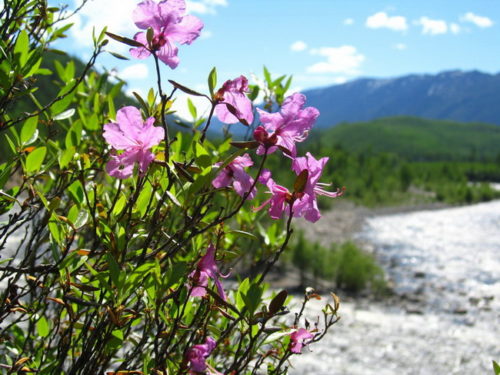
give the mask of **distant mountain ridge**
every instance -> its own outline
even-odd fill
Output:
[[[338,85],[303,91],[307,98],[307,105],[317,107],[321,114],[317,122],[317,127],[329,127],[344,122],[351,122],[368,121],[383,117],[400,115],[465,122],[479,122],[500,125],[500,73],[490,74],[477,71],[447,71],[435,75],[427,74],[415,74],[389,79],[377,79],[363,78]]]

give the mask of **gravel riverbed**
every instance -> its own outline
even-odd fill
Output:
[[[353,239],[375,255],[384,268],[394,287],[395,296],[384,300],[354,299],[343,302],[340,311],[341,319],[323,340],[305,349],[304,353],[293,360],[290,374],[349,375],[376,375],[493,374],[492,360],[500,361],[500,200],[476,205],[457,207],[414,207],[373,211],[346,203],[325,214],[318,226],[300,224],[307,237],[327,245],[332,241],[342,242]],[[309,305],[308,315],[312,319],[321,312],[321,301]]]

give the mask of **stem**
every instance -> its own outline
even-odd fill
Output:
[[[200,139],[200,141],[202,144],[206,136],[206,133],[209,127],[211,120],[213,116],[216,105],[218,104],[217,101],[211,101],[212,106],[208,117],[207,122],[203,130],[202,131],[202,135]]]
[[[169,162],[170,142],[169,132],[166,120],[165,113],[166,106],[168,99],[164,93],[162,89],[161,76],[160,70],[159,61],[158,57],[154,51],[151,52],[154,58],[157,78],[157,82],[158,90],[160,96],[161,102],[161,111],[160,113],[162,125],[164,129],[165,135],[165,160],[167,164]],[[172,94],[170,97],[173,95],[173,91]]]

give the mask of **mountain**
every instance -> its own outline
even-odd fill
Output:
[[[350,122],[369,121],[380,117],[406,115],[434,119],[450,120],[462,122],[480,122],[500,125],[500,74],[489,74],[476,71],[449,71],[434,75],[426,74],[414,74],[397,78],[387,79],[374,79],[364,78],[337,85],[304,91],[307,98],[307,104],[318,108],[321,113],[317,123],[317,127],[328,127],[344,122]]]

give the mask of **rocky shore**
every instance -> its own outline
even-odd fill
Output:
[[[305,233],[307,238],[327,246],[332,242],[354,241],[374,254],[385,270],[394,288],[394,296],[378,300],[372,297],[344,298],[340,311],[341,319],[326,337],[292,362],[291,374],[348,375],[375,375],[493,374],[491,360],[500,360],[500,275],[498,271],[500,263],[500,200],[471,206],[451,207],[435,204],[370,210],[345,201],[338,204],[314,225],[299,221],[298,225]],[[311,321],[320,314],[321,301],[309,305],[308,315]]]

